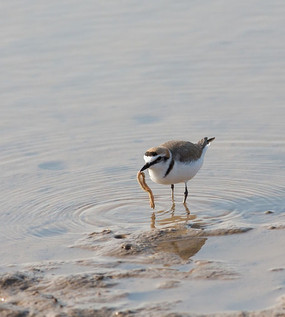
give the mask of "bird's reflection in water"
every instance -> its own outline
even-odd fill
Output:
[[[208,238],[203,237],[199,237],[191,234],[191,232],[187,226],[179,226],[182,224],[188,224],[189,221],[195,220],[197,215],[191,214],[186,204],[184,204],[185,212],[181,215],[175,215],[175,204],[173,203],[172,207],[168,210],[162,210],[152,214],[151,219],[151,228],[161,227],[168,228],[175,228],[175,230],[166,231],[162,241],[157,241],[156,250],[159,251],[176,254],[183,260],[187,260],[191,257],[195,255],[203,246]]]
[[[192,257],[197,253],[198,253],[205,243],[207,239],[208,238],[200,237],[191,237],[187,236],[189,237],[183,237],[174,239],[170,239],[166,241],[162,241],[157,244],[157,250],[160,251],[171,253],[173,253],[177,255],[183,260],[187,260],[191,257]]]
[[[185,213],[181,215],[175,215],[175,204],[174,202],[169,210],[161,210],[157,212],[152,214],[151,219],[151,227],[152,229],[156,228],[157,225],[164,227],[166,226],[169,227],[173,226],[179,223],[181,224],[182,223],[186,224],[190,221],[195,219],[196,215],[190,213],[190,211],[186,203],[183,204],[185,209]]]

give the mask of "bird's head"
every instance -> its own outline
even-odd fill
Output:
[[[151,169],[162,168],[164,167],[167,161],[170,157],[170,152],[167,148],[163,147],[153,147],[155,148],[151,148],[145,152],[144,156],[145,164],[140,170],[141,172],[149,168]]]

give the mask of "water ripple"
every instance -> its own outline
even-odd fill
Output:
[[[117,230],[131,231],[154,226],[153,214],[156,218],[155,225],[163,227],[184,223],[203,226],[214,226],[235,225],[258,226],[273,220],[284,221],[281,215],[284,211],[284,189],[282,173],[274,162],[263,160],[248,160],[250,146],[244,144],[234,149],[231,160],[222,161],[214,147],[206,159],[205,166],[195,179],[189,182],[189,196],[188,200],[189,214],[181,202],[183,195],[183,185],[176,185],[175,190],[176,205],[173,211],[170,195],[170,188],[162,185],[152,184],[147,175],[147,181],[153,190],[156,202],[156,208],[154,212],[149,208],[148,197],[140,188],[135,179],[137,170],[142,162],[141,158],[135,158],[141,147],[140,142],[133,141],[135,149],[128,159],[122,159],[118,165],[113,157],[120,157],[120,153],[127,153],[128,135],[122,146],[116,145],[112,156],[106,156],[106,149],[110,149],[110,145],[102,144],[97,149],[97,159],[92,163],[89,158],[88,165],[84,165],[77,159],[72,161],[66,157],[49,159],[34,155],[29,155],[29,172],[25,170],[27,161],[23,160],[14,174],[6,172],[9,181],[2,186],[3,201],[0,222],[5,225],[5,239],[18,240],[29,236],[39,239],[58,239],[63,236],[97,230],[108,227]],[[86,148],[79,153],[84,163],[90,154]],[[269,216],[265,212],[269,210],[274,213]],[[31,171],[33,171],[33,177],[31,181]]]

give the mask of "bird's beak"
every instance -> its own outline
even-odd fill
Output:
[[[140,172],[141,172],[147,169],[152,165],[148,162],[149,163],[147,163],[141,168]]]

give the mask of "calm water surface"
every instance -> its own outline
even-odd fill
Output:
[[[0,231],[1,239],[0,266],[46,260],[67,260],[87,256],[88,252],[67,248],[84,234],[109,228],[117,232],[133,232],[169,226],[179,223],[199,224],[209,228],[236,226],[259,228],[268,224],[267,210],[271,210],[270,223],[285,224],[285,138],[285,89],[285,6],[283,1],[266,2],[254,1],[207,1],[203,3],[192,1],[153,1],[149,3],[125,2],[30,1],[25,4],[13,0],[1,4],[0,66],[1,70],[0,168],[1,172]],[[176,210],[171,212],[170,188],[155,184],[146,178],[156,197],[155,223],[153,223],[146,193],[142,191],[136,181],[136,174],[143,164],[143,153],[149,148],[170,139],[197,141],[205,136],[216,137],[206,156],[203,168],[189,184],[189,208],[193,217],[188,218],[182,205],[183,185],[176,186]]]

